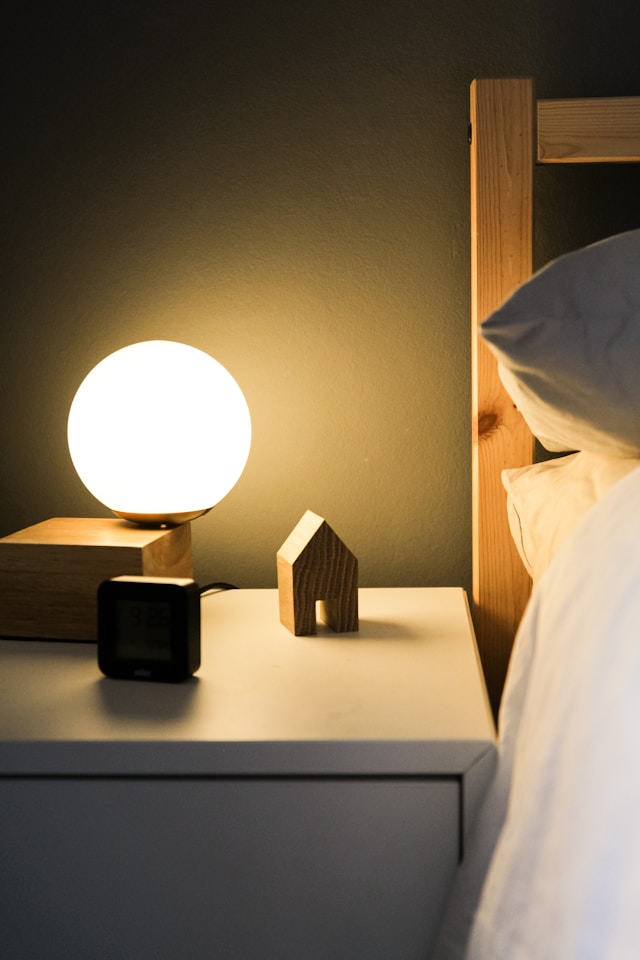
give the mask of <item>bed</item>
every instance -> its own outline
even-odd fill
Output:
[[[631,229],[565,254],[532,274],[532,163],[640,161],[640,98],[536,102],[531,80],[475,80],[471,92],[471,143],[473,354],[473,616],[483,666],[499,730],[497,768],[456,877],[434,957],[438,960],[629,960],[640,951],[640,475],[640,229]],[[534,436],[553,455],[534,463]]]
[[[473,496],[473,618],[491,703],[497,713],[514,636],[530,594],[531,577],[521,560],[510,531],[501,472],[506,468],[526,467],[533,462],[534,446],[533,434],[499,379],[496,359],[478,333],[479,324],[532,274],[533,200],[533,163],[640,162],[640,98],[605,98],[581,100],[536,100],[531,79],[475,80],[471,87],[470,141],[471,145],[471,199],[473,435],[472,458]]]

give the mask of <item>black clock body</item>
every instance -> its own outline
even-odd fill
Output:
[[[200,590],[195,581],[184,578],[121,576],[100,583],[97,595],[97,607],[98,667],[109,678],[169,682],[182,682],[194,674],[200,666],[201,649],[200,636]]]

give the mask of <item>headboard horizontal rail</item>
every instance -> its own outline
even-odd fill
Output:
[[[537,159],[539,163],[633,162],[640,161],[640,97],[560,100],[537,100]]]

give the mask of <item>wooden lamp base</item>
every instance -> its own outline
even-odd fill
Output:
[[[137,527],[119,519],[54,518],[32,526],[0,539],[0,636],[96,642],[96,594],[99,583],[118,575],[167,576],[193,577],[190,523],[165,529]]]

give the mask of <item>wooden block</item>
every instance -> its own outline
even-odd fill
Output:
[[[83,641],[96,641],[96,590],[101,581],[123,574],[192,577],[191,530],[189,524],[163,529],[134,526],[121,519],[54,518],[21,530],[0,540],[0,636]]]
[[[324,519],[308,510],[277,553],[277,566],[280,620],[294,635],[309,635],[317,633],[316,614],[316,602],[320,600],[320,618],[337,632],[354,632],[358,630],[358,561]]]

